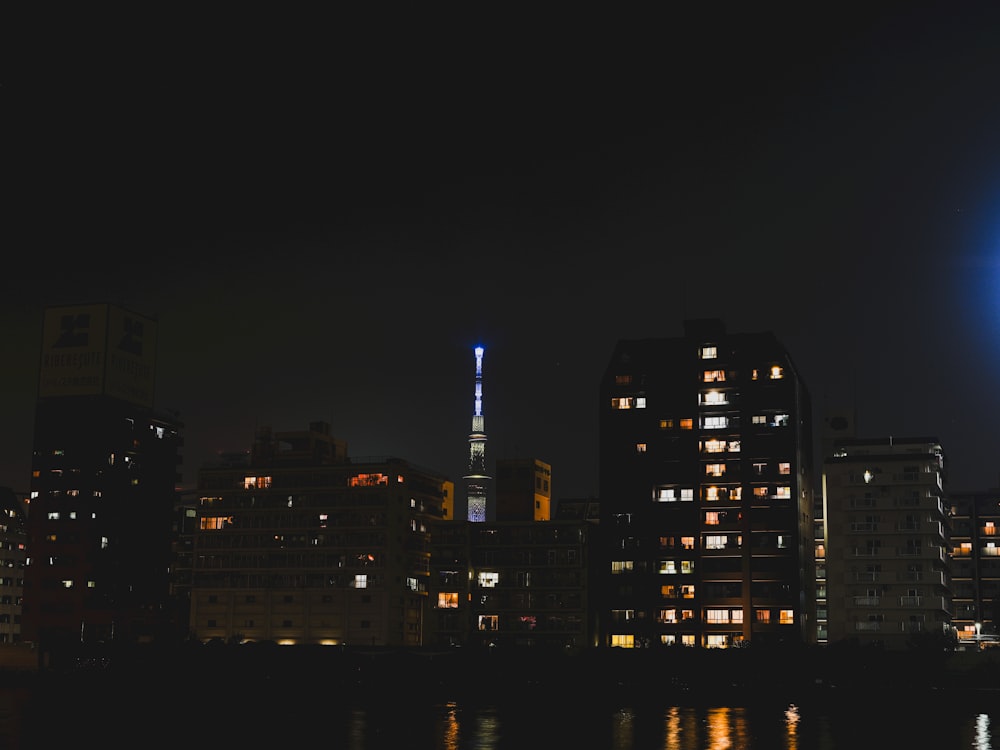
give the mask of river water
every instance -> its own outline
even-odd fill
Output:
[[[319,683],[311,689],[270,684],[228,685],[223,691],[196,684],[118,685],[73,681],[58,685],[25,684],[0,687],[0,747],[21,750],[85,745],[106,748],[330,748],[334,750],[569,750],[971,750],[1000,750],[1000,699],[983,693],[970,696],[924,694],[905,700],[877,694],[863,698],[834,695],[801,703],[752,699],[744,705],[715,705],[710,699],[693,702],[632,701],[611,697],[582,701],[540,692],[504,700],[439,700],[437,696],[331,696]]]

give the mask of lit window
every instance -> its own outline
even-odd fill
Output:
[[[741,452],[741,442],[738,440],[729,440],[729,452],[733,453],[737,453]]]
[[[711,511],[705,512],[705,525],[719,525],[721,521],[725,516],[725,512]]]
[[[672,560],[659,560],[659,574],[676,574],[677,572],[676,561]]]
[[[779,427],[785,427],[789,425],[790,418],[788,414],[781,413],[779,414],[775,414],[773,418],[772,425]]]
[[[753,487],[753,493],[756,498],[768,498],[768,487]]]
[[[724,535],[706,535],[704,540],[705,548],[708,549],[724,549],[727,544],[727,537]]]
[[[245,476],[243,482],[244,489],[264,489],[270,487],[272,482],[272,477],[267,476],[263,477]]]
[[[779,615],[779,623],[789,625],[794,623],[794,615],[793,610],[789,609],[781,609]]]
[[[676,598],[677,594],[677,590],[675,585],[671,584],[661,585],[660,591],[663,598]]]
[[[683,549],[687,550],[691,550],[695,549],[695,538],[692,536],[681,536],[681,545]]]
[[[630,385],[632,382],[632,375],[615,375],[615,385]]]
[[[367,574],[356,574],[354,580],[354,587],[358,589],[367,588]]]
[[[780,379],[784,378],[783,368],[777,365],[773,365],[770,367],[769,378],[773,380]]]
[[[67,588],[72,588],[74,584],[72,580],[68,579],[61,581],[63,587],[69,589]]]
[[[611,400],[612,409],[619,410],[627,410],[633,408],[633,401],[632,397],[616,397]]]
[[[695,635],[691,634],[685,634],[681,636],[681,645],[688,647],[694,647],[696,644],[696,639]]]
[[[763,415],[753,415],[751,419],[751,424],[766,424],[768,419]]]
[[[703,346],[700,350],[700,357],[703,359],[713,359],[717,358],[717,346]]]
[[[776,488],[776,497],[779,499],[791,499],[791,490],[789,486],[780,486]]]
[[[694,560],[682,560],[680,569],[682,574],[691,574],[694,572],[695,564]]]
[[[789,475],[791,472],[791,467],[790,462],[779,462],[778,466],[779,474],[784,475]]]
[[[680,588],[682,598],[695,598],[695,589],[694,585],[682,585]],[[684,613],[691,612],[689,617],[693,617],[693,612],[686,609]]]
[[[670,608],[672,609],[664,609],[660,610],[659,619],[660,623],[673,624],[678,622],[676,609]]]
[[[231,526],[233,522],[233,516],[205,516],[200,519],[200,530],[220,530]]]
[[[730,622],[729,611],[728,609],[705,609],[705,622],[712,624],[722,624]]]
[[[693,488],[682,488],[680,497],[681,501],[694,501],[694,493]]]
[[[637,453],[647,453],[647,443],[636,443],[636,449]]]
[[[699,395],[701,404],[711,405],[728,404],[728,399],[725,392],[712,390]]]
[[[710,634],[706,636],[706,648],[714,648],[719,649],[728,647],[728,636],[719,634]]]
[[[730,488],[729,495],[729,499],[732,501],[740,501],[742,498],[742,486],[738,486],[736,487]]]
[[[660,637],[661,644],[666,645],[676,645],[676,636],[674,635],[661,634]]]
[[[676,489],[668,487],[661,487],[657,489],[655,497],[658,502],[673,502],[677,500]]]
[[[635,402],[635,409],[646,409],[647,401],[646,397],[640,396],[641,397],[636,397]]]
[[[611,561],[611,570],[612,574],[619,574],[634,570],[634,561],[630,560],[623,561]]]
[[[705,467],[705,471],[706,475],[710,476],[719,477],[725,474],[725,464],[707,464]]]
[[[659,423],[660,429],[672,429],[674,426],[674,420],[670,419],[661,419]]]
[[[478,620],[478,629],[482,631],[496,631],[498,628],[498,615],[479,615]]]
[[[724,382],[726,379],[726,374],[724,370],[705,370],[703,373],[703,382],[709,383],[710,382]]]
[[[693,429],[693,418],[683,418],[685,419],[680,419],[679,424],[680,429],[684,430],[688,430]]]
[[[755,618],[757,622],[765,624],[770,623],[771,619],[771,611],[767,609],[757,609],[755,612]]]
[[[634,648],[634,635],[628,634],[611,634],[611,647],[620,648]]]
[[[721,429],[728,426],[728,418],[724,416],[705,416],[703,419],[703,428],[708,429]]]
[[[479,586],[485,588],[490,587],[494,587],[498,584],[499,578],[499,573],[495,572],[479,572],[478,579]]]
[[[384,485],[388,485],[388,476],[381,473],[364,473],[349,477],[349,486],[354,487],[359,487]]]
[[[716,453],[725,452],[727,447],[726,440],[710,439],[703,442],[703,451],[707,453]]]

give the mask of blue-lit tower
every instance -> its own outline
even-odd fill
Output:
[[[483,522],[487,520],[487,486],[490,479],[486,472],[485,454],[486,438],[483,413],[482,370],[484,347],[478,346],[474,348],[476,368],[474,413],[472,423],[472,429],[469,439],[470,452],[468,473],[463,478],[465,482],[467,503],[467,520],[473,522]]]

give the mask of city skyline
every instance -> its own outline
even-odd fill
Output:
[[[855,405],[860,435],[935,435],[944,447],[951,486],[968,490],[998,485],[1000,439],[992,425],[1000,408],[997,305],[1000,183],[1000,105],[990,93],[998,72],[996,7],[874,9],[816,19],[679,15],[666,28],[614,17],[570,27],[540,19],[531,32],[498,23],[469,41],[364,27],[309,76],[216,79],[196,67],[122,73],[121,87],[73,88],[12,108],[19,149],[11,173],[20,188],[9,206],[14,265],[0,298],[0,330],[5,331],[0,484],[27,490],[43,309],[53,305],[111,301],[159,320],[156,406],[177,410],[185,425],[184,484],[218,452],[248,449],[257,424],[292,430],[321,418],[356,456],[393,454],[460,479],[468,461],[469,353],[476,343],[487,347],[487,455],[496,458],[536,457],[551,464],[553,498],[596,496],[597,385],[618,340],[678,336],[684,319],[720,317],[733,332],[771,331],[788,348],[813,399],[813,417]]]

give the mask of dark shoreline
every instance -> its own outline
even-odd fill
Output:
[[[982,652],[896,652],[830,647],[713,651],[676,648],[661,650],[591,650],[571,653],[531,650],[492,651],[281,646],[272,644],[218,645],[187,644],[171,648],[135,647],[62,657],[54,666],[36,669],[0,669],[0,686],[21,686],[55,691],[93,685],[108,690],[168,691],[180,685],[191,694],[258,691],[297,697],[316,694],[353,702],[475,702],[530,699],[592,701],[740,704],[765,701],[856,705],[895,702],[1000,706],[1000,649]]]

